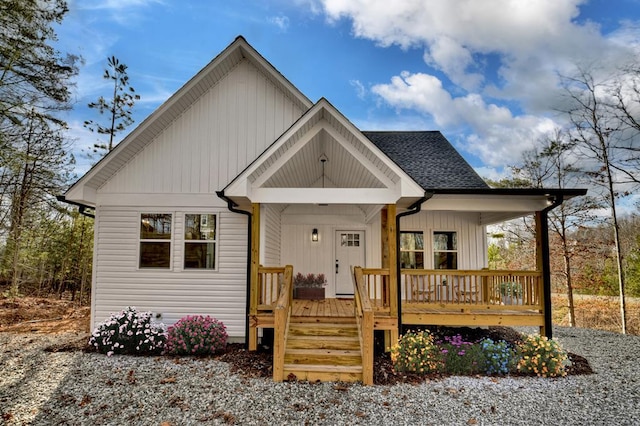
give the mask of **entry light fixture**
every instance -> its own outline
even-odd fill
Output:
[[[315,228],[312,230],[311,237],[311,241],[314,242],[318,242],[319,238],[318,230],[319,229]]]

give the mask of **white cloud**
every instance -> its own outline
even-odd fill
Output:
[[[74,9],[92,11],[100,11],[109,15],[110,19],[123,26],[130,26],[136,24],[141,20],[147,19],[147,15],[143,14],[142,10],[149,7],[154,7],[160,5],[165,5],[164,0],[97,0],[87,1],[76,0],[71,2],[70,9]]]
[[[289,17],[282,15],[278,16],[275,16],[268,18],[268,22],[276,26],[281,32],[285,32],[288,30],[290,23]]]
[[[363,84],[358,80],[350,80],[349,83],[355,89],[357,97],[362,100],[365,99],[367,91]]]
[[[403,48],[423,48],[425,65],[445,74],[446,82],[426,72],[401,73],[390,78],[390,82],[374,85],[370,90],[394,108],[419,112],[433,117],[434,122],[447,134],[465,132],[465,148],[490,166],[516,163],[524,150],[557,125],[547,116],[558,100],[559,75],[571,75],[576,64],[598,63],[613,67],[628,59],[631,47],[640,45],[637,23],[626,23],[608,38],[601,36],[599,26],[590,20],[579,24],[580,6],[588,0],[540,0],[536,1],[476,0],[443,1],[439,0],[409,0],[391,3],[387,0],[319,0],[329,21],[351,20],[353,36],[372,40],[381,46],[397,45]]]
[[[441,81],[432,75],[420,73],[412,74],[405,71],[399,76],[392,77],[390,84],[379,84],[372,87],[372,92],[380,96],[393,107],[400,109],[416,110],[433,117],[435,124],[441,128],[459,129],[467,126],[469,131],[465,141],[465,150],[478,156],[488,165],[493,166],[516,163],[524,151],[531,148],[534,142],[555,128],[556,124],[551,119],[529,115],[514,116],[508,108],[494,104],[487,104],[480,95],[476,94],[454,97],[444,88]]]

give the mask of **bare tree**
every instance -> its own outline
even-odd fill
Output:
[[[620,240],[620,229],[617,208],[617,200],[627,194],[621,183],[628,181],[628,169],[625,164],[629,158],[627,148],[628,128],[612,108],[616,88],[619,82],[618,74],[597,80],[592,72],[579,68],[575,77],[564,77],[563,84],[570,105],[566,111],[571,123],[571,137],[582,160],[582,167],[591,182],[602,190],[602,198],[609,207],[614,237],[620,302],[621,324],[622,333],[627,334],[626,322],[625,281],[623,263],[624,255]]]

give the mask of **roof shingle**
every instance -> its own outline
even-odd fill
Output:
[[[362,133],[419,184],[424,189],[444,189],[485,188],[489,187],[484,181],[439,131],[363,131]]]

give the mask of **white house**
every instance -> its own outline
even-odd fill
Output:
[[[281,297],[290,322],[301,313],[295,309],[312,309],[315,323],[330,322],[323,317],[340,316],[344,306],[358,325],[361,334],[367,308],[373,312],[372,328],[384,330],[393,339],[402,323],[427,323],[483,325],[509,323],[539,325],[544,333],[551,334],[546,212],[568,198],[585,193],[581,190],[537,189],[490,189],[439,132],[365,132],[356,127],[324,98],[312,103],[240,36],[155,111],[63,195],[67,202],[95,209],[95,235],[91,327],[127,305],[155,312],[168,325],[187,315],[208,314],[224,322],[232,338],[246,339],[254,349],[260,329],[276,327],[276,351],[290,329],[278,323],[276,306]],[[487,271],[486,225],[529,214],[536,214],[540,247],[538,269],[526,273]],[[323,273],[327,278],[325,312],[322,307],[302,308],[287,293],[291,280],[283,265],[292,265],[294,273]],[[506,281],[518,283],[519,306],[507,306],[500,285]],[[344,378],[339,375],[325,375],[320,378]],[[359,294],[358,282],[367,287]]]

